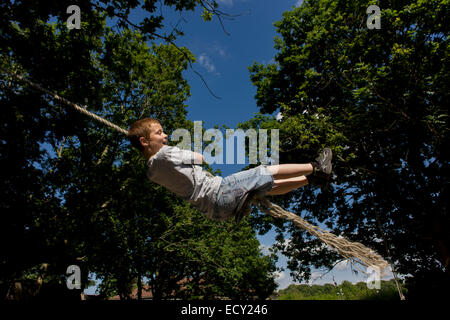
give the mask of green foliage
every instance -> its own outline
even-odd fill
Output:
[[[334,174],[326,193],[309,187],[275,200],[285,206],[290,206],[313,223],[324,223],[331,231],[371,247],[393,262],[394,269],[402,274],[410,274],[429,286],[442,289],[432,291],[438,297],[450,281],[448,267],[450,243],[447,236],[450,220],[447,208],[449,167],[449,74],[448,1],[384,1],[381,5],[381,30],[369,30],[366,25],[366,8],[375,1],[346,1],[312,0],[303,2],[301,6],[283,14],[283,19],[275,24],[279,35],[275,40],[276,55],[273,64],[264,65],[257,63],[249,67],[250,77],[257,90],[255,98],[262,114],[281,112],[283,117],[277,126],[280,130],[280,163],[309,162],[323,146],[329,146],[334,152]],[[299,281],[308,279],[311,273],[311,266],[331,268],[338,257],[309,236],[291,224],[278,222],[278,249],[290,258],[288,266]],[[265,233],[272,218],[256,216],[253,224]],[[290,246],[284,246],[285,235],[290,237]],[[422,286],[412,281],[416,287]]]
[[[205,21],[211,21],[213,17],[213,14],[204,8],[204,12],[202,13],[202,17],[204,20]]]
[[[277,291],[276,300],[388,300],[397,301],[400,299],[395,282],[393,279],[389,281],[381,281],[380,285],[380,289],[368,289],[367,284],[363,282],[360,282],[353,284],[347,281],[343,281],[340,285],[324,284],[326,285],[309,285],[305,284],[299,285],[291,285],[285,289]]]

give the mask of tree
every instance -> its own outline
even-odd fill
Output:
[[[284,13],[283,19],[275,24],[280,37],[275,38],[275,47],[278,51],[273,64],[263,65],[256,63],[250,67],[251,80],[257,88],[256,99],[262,113],[281,112],[283,117],[277,126],[280,130],[280,159],[284,162],[306,162],[311,160],[321,147],[330,146],[335,153],[334,172],[330,186],[326,192],[310,187],[294,192],[280,201],[313,222],[323,223],[334,232],[373,248],[387,258],[398,273],[412,276],[409,296],[421,296],[420,287],[433,288],[432,292],[421,291],[428,296],[439,296],[449,284],[450,243],[447,233],[450,223],[446,201],[449,190],[449,158],[448,101],[449,95],[448,22],[448,4],[444,1],[388,1],[381,4],[381,30],[366,28],[366,8],[375,1],[343,1],[313,0],[303,2],[302,6]],[[289,267],[298,280],[310,278],[311,266],[331,268],[338,257],[319,242],[291,225],[277,222],[279,233],[278,248],[290,258]],[[272,219],[259,216],[253,222],[265,231]],[[283,233],[288,231],[292,240],[285,246]]]
[[[66,267],[75,264],[81,266],[82,284],[86,284],[91,271],[101,280],[100,295],[103,299],[115,294],[127,300],[135,283],[142,290],[143,281],[148,281],[156,300],[183,294],[180,279],[194,283],[200,279],[207,281],[208,289],[198,285],[192,296],[184,293],[186,298],[203,297],[210,295],[246,296],[251,292],[258,297],[266,297],[274,287],[274,258],[261,256],[254,233],[244,224],[231,232],[232,224],[217,224],[209,222],[198,212],[175,197],[168,191],[148,181],[145,176],[146,165],[137,151],[132,150],[121,134],[99,125],[26,85],[14,81],[2,73],[0,103],[5,111],[0,122],[2,141],[0,148],[1,174],[4,179],[0,209],[6,217],[1,225],[0,276],[0,294],[3,299],[14,291],[15,283],[27,280],[38,281],[42,286],[35,290],[34,295],[47,291],[47,298],[55,299],[74,294],[65,288]],[[188,49],[173,46],[173,35],[158,35],[157,30],[162,27],[162,18],[157,14],[140,22],[129,20],[128,15],[139,3],[132,1],[87,1],[82,3],[81,30],[68,30],[65,23],[67,2],[55,1],[52,6],[9,1],[1,4],[1,66],[21,74],[78,104],[88,104],[91,111],[125,128],[134,121],[145,116],[158,117],[168,132],[176,128],[192,129],[192,123],[187,122],[185,101],[189,95],[189,87],[182,74],[195,59]],[[164,1],[180,10],[190,10],[199,5],[219,14],[213,1]],[[145,1],[142,7],[149,12],[158,12],[155,1]],[[146,40],[156,37],[167,40],[168,44],[147,44]],[[107,24],[107,17],[117,17],[117,26]],[[51,15],[57,17],[56,22],[50,22]]]

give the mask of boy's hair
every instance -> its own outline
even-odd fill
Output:
[[[136,148],[140,151],[142,152],[144,149],[139,140],[141,136],[142,137],[148,138],[151,132],[151,125],[154,124],[159,124],[161,123],[157,120],[152,118],[146,118],[138,120],[131,125],[129,130],[127,136],[132,146]]]

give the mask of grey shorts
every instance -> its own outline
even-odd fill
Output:
[[[232,218],[235,214],[236,209],[246,194],[252,191],[256,191],[256,195],[263,196],[272,189],[274,180],[272,175],[265,165],[261,165],[257,167],[236,173],[228,176],[224,178],[218,191],[216,202],[214,208],[214,213],[211,219],[218,221],[224,221]]]

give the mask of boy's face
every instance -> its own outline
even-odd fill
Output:
[[[168,135],[164,133],[162,126],[160,124],[152,123],[150,129],[150,133],[149,137],[146,142],[147,142],[147,148],[150,148],[153,154],[158,152],[163,146],[168,144]]]

